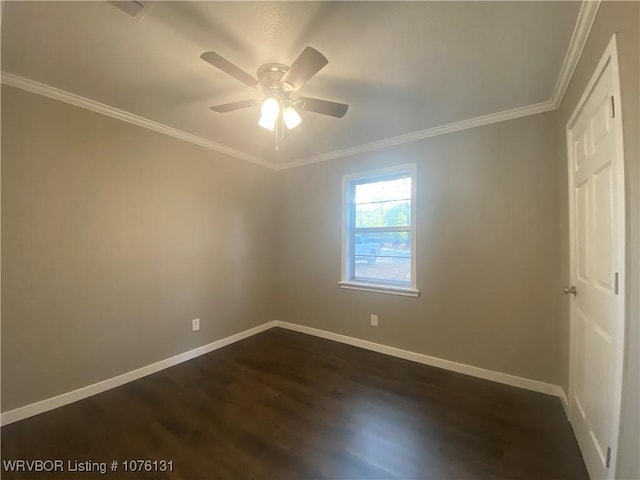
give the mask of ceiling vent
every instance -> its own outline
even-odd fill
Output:
[[[116,8],[132,17],[140,19],[142,17],[145,6],[143,1],[135,0],[123,0],[121,1],[109,1],[109,3],[116,7]]]

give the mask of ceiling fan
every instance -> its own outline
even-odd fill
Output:
[[[348,110],[348,105],[331,101],[308,97],[294,96],[296,92],[329,62],[319,51],[307,46],[290,67],[277,63],[268,63],[259,67],[257,71],[257,79],[213,51],[204,52],[200,57],[205,61],[243,83],[252,88],[261,91],[265,97],[261,100],[248,99],[210,107],[214,112],[225,113],[261,105],[261,116],[258,124],[264,128],[276,132],[276,150],[278,146],[278,132],[283,135],[285,126],[289,131],[301,123],[301,118],[298,111],[307,111],[342,118]]]

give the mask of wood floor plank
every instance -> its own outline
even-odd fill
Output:
[[[47,413],[2,427],[2,460],[62,459],[66,471],[46,473],[8,472],[3,463],[2,479],[122,478],[203,480],[218,479],[588,479],[576,441],[557,398],[458,374],[286,330],[272,329],[211,353],[131,383]],[[172,460],[174,471],[124,473],[121,461],[131,459]],[[118,472],[68,473],[67,462],[120,462]]]

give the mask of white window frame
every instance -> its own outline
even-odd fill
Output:
[[[416,163],[410,163],[391,167],[344,175],[342,179],[342,279],[338,283],[341,288],[415,297],[421,292],[417,289],[416,266],[416,194],[417,172]],[[354,278],[354,258],[355,251],[351,241],[353,227],[352,222],[352,211],[354,184],[366,181],[384,180],[385,178],[408,173],[411,178],[411,224],[408,230],[411,238],[411,258],[410,262],[411,274],[411,281],[409,285],[392,282],[376,281],[365,281]]]

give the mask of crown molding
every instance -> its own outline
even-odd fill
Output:
[[[556,109],[550,100],[536,104],[481,116],[410,133],[392,137],[378,141],[323,154],[278,165],[275,169],[279,170],[307,165],[376,150],[402,144],[459,131],[519,118],[546,112]]]
[[[559,108],[576,68],[590,33],[591,29],[599,8],[601,0],[583,0],[581,6],[565,57],[551,99],[555,109]]]
[[[302,166],[380,149],[467,129],[541,113],[558,109],[562,101],[588,38],[601,2],[601,0],[583,0],[563,63],[550,100],[536,104],[477,117],[457,122],[361,145],[281,164],[275,167],[278,170]]]
[[[2,71],[1,76],[1,83],[83,108],[120,120],[192,143],[208,149],[257,164],[264,167],[273,168],[272,165],[259,158],[249,154],[232,148],[174,128],[87,98],[35,81]]]

